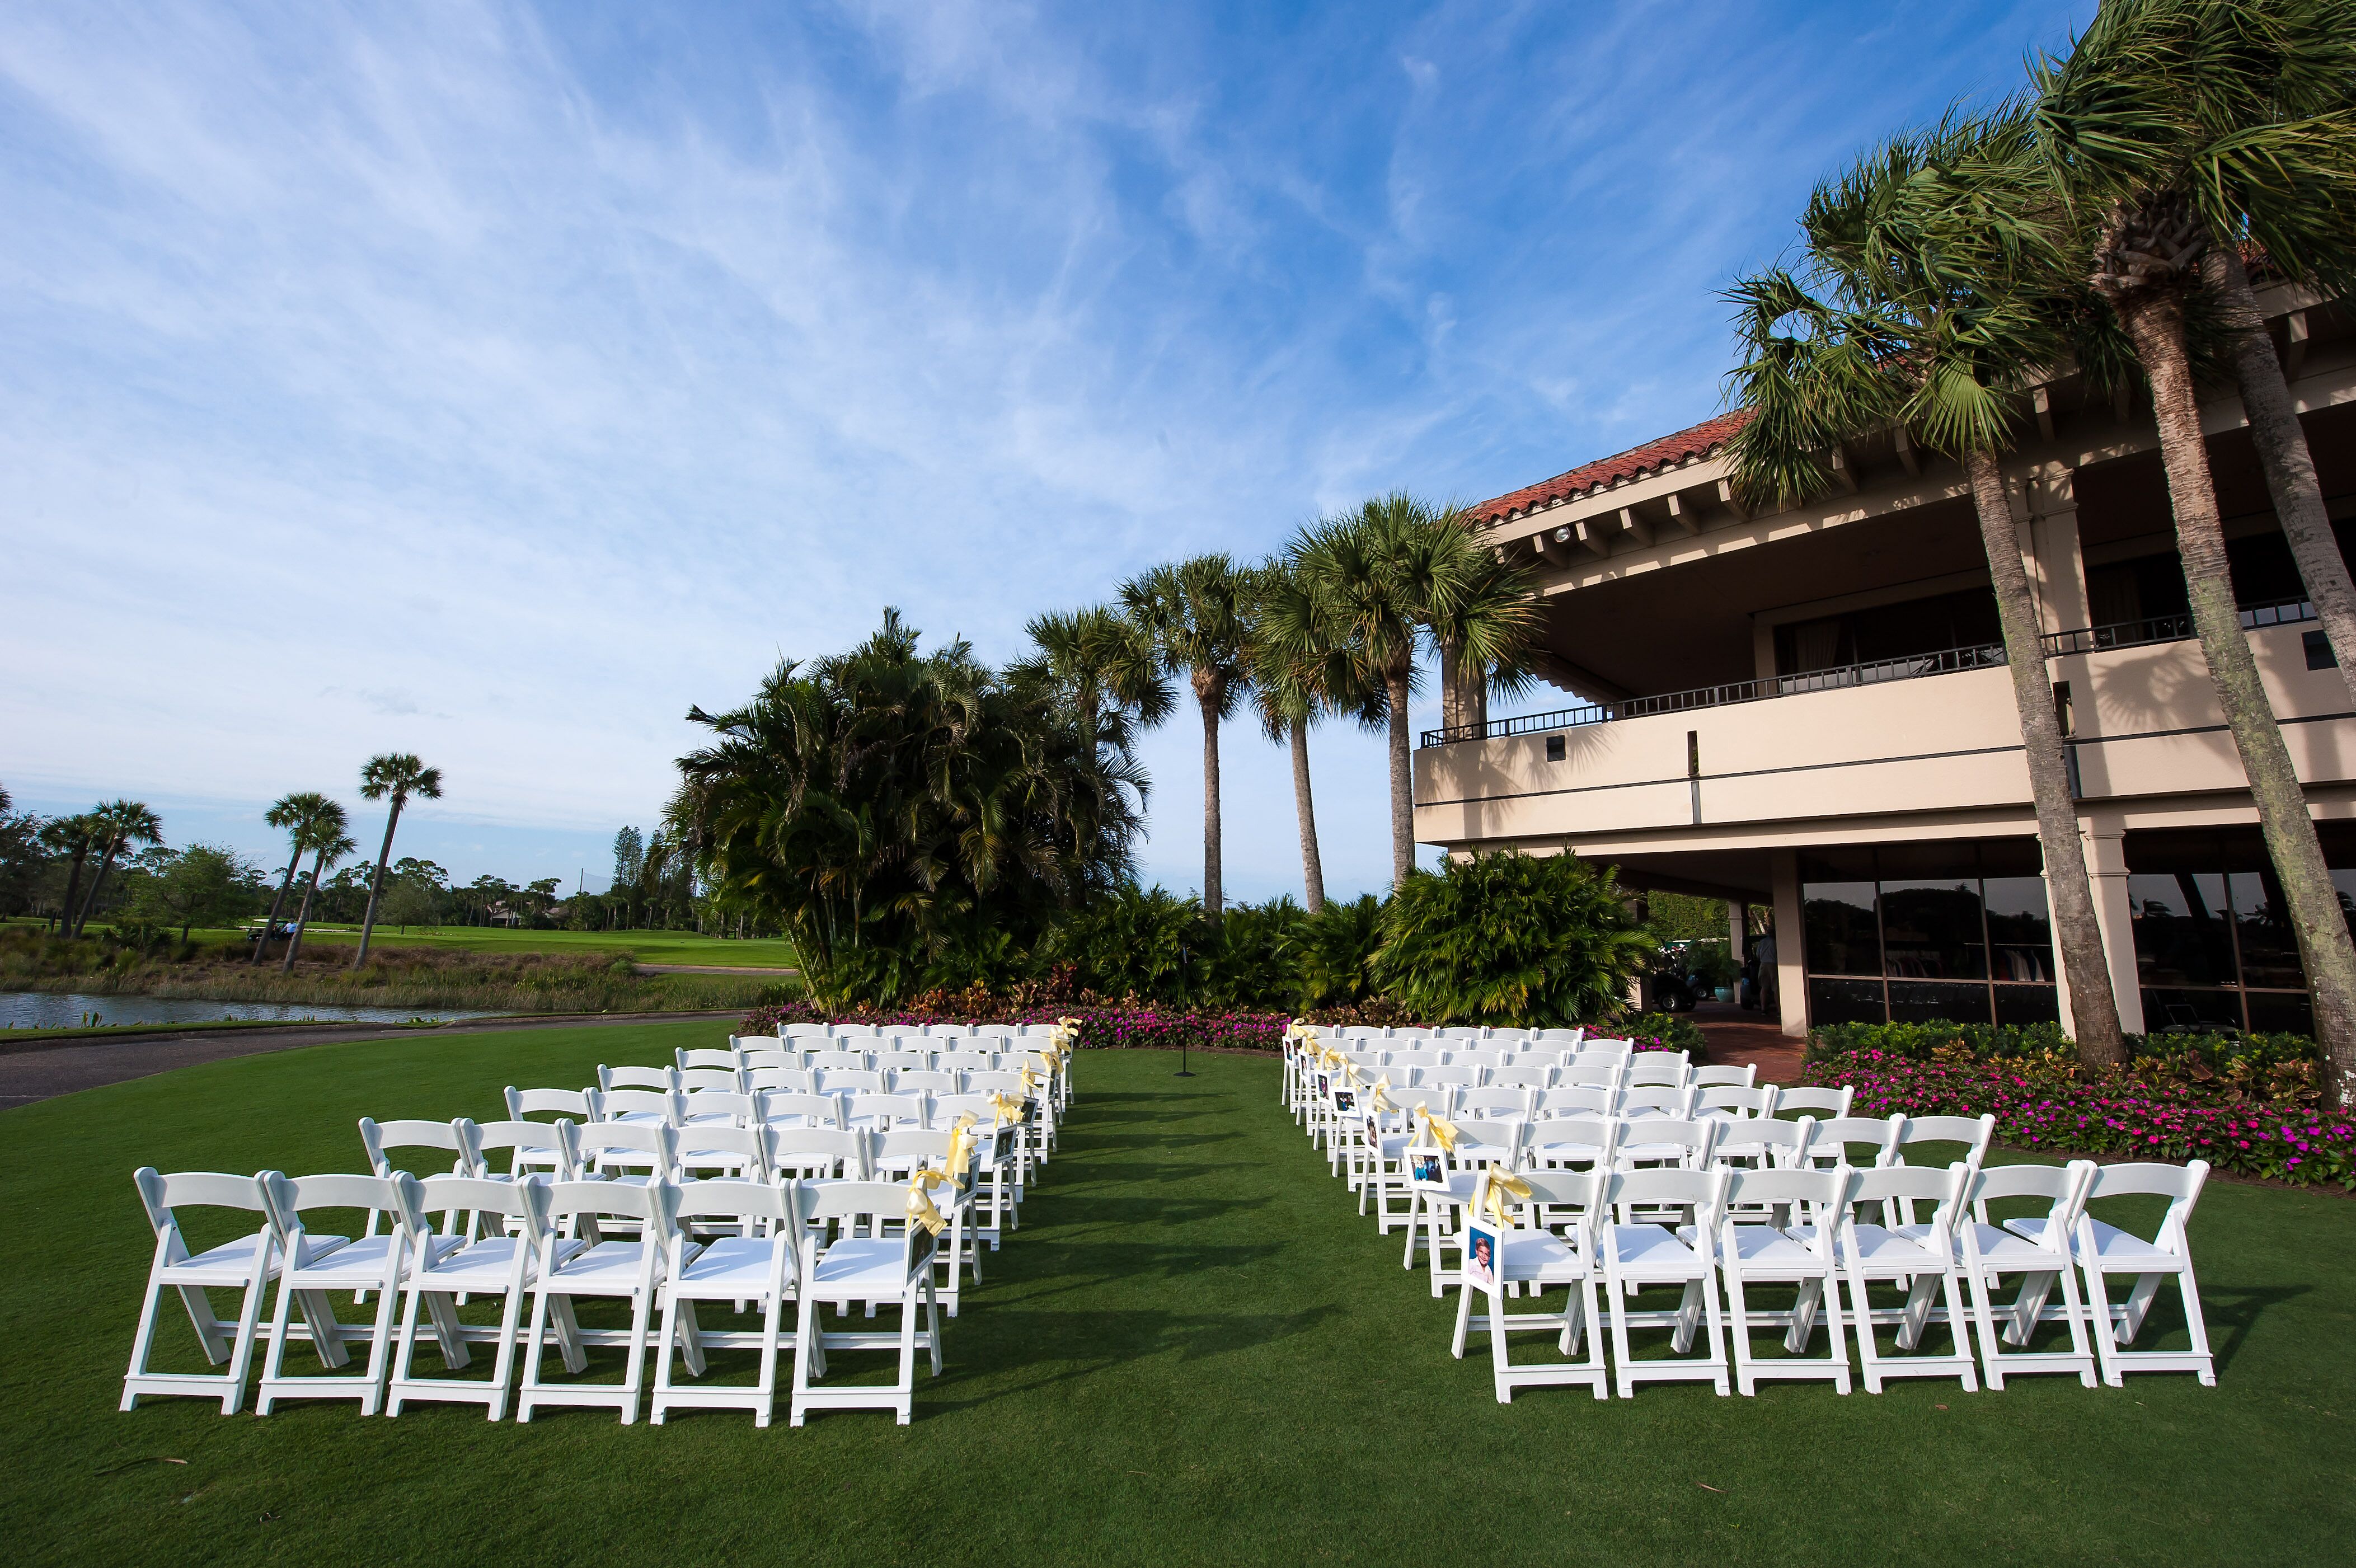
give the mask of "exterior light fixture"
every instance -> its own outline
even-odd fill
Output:
[[[1567,543],[1572,539],[1573,535],[1571,528],[1567,525],[1557,528],[1553,535],[1557,542]]]

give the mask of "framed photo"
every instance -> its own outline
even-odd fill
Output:
[[[1323,1070],[1319,1070],[1315,1077],[1316,1092],[1319,1098],[1325,1098],[1331,1091],[1330,1074]]]
[[[1347,1089],[1341,1089],[1334,1091],[1333,1096],[1334,1107],[1338,1112],[1345,1114],[1355,1113],[1356,1103],[1355,1091]]]
[[[1408,1153],[1409,1181],[1419,1184],[1445,1186],[1447,1179],[1446,1163],[1442,1151],[1435,1147],[1410,1149]]]
[[[1463,1275],[1468,1284],[1484,1289],[1490,1288],[1496,1283],[1501,1250],[1501,1241],[1493,1220],[1483,1219],[1469,1224],[1464,1237]]]

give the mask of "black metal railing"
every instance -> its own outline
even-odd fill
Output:
[[[2190,613],[2180,614],[2070,630],[2046,636],[2041,639],[2048,658],[2190,639],[2196,635]],[[2240,607],[2240,623],[2245,630],[2315,620],[2316,614],[2311,602],[2302,597]]]
[[[2006,658],[2001,642],[1945,650],[1796,674],[1755,679],[1489,722],[1422,732],[1420,746],[1427,746],[1562,730],[1601,723],[1755,702],[1790,695],[1854,687],[2003,665]]]

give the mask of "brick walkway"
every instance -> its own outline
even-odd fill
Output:
[[[1759,1014],[1725,1004],[1706,1002],[1698,1004],[1691,1016],[1702,1031],[1708,1045],[1708,1062],[1712,1065],[1756,1065],[1760,1082],[1796,1083],[1803,1058],[1801,1044],[1782,1035],[1780,1026]]]

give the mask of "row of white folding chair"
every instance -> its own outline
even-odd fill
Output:
[[[1363,1079],[1387,1078],[1395,1086],[1436,1085],[1544,1089],[1558,1087],[1634,1088],[1748,1088],[1755,1086],[1754,1067],[1695,1069],[1678,1062],[1663,1062],[1656,1068],[1640,1057],[1633,1067],[1611,1060],[1580,1062],[1556,1066],[1515,1061],[1497,1067],[1464,1061],[1441,1063],[1393,1056],[1387,1061],[1352,1060]]]
[[[2021,1373],[2063,1372],[2119,1386],[2126,1370],[2190,1370],[2205,1385],[2214,1375],[2185,1228],[2209,1167],[2197,1160],[2189,1166],[2095,1165],[1920,1167],[1531,1172],[1512,1179],[1497,1199],[1515,1225],[1498,1227],[1481,1176],[1452,1349],[1461,1358],[1469,1327],[1489,1329],[1496,1398],[1530,1384],[1585,1383],[1604,1398],[1606,1369],[1593,1290],[1602,1284],[1621,1395],[1643,1379],[1699,1379],[1751,1394],[1760,1378],[1822,1378],[1848,1392],[1850,1336],[1869,1392],[1892,1377],[1954,1377],[1970,1391],[1978,1378],[1965,1326],[1968,1316],[1990,1388]],[[2190,1348],[2183,1351],[2130,1349],[2159,1283],[2177,1280]],[[2164,1197],[2169,1207],[2150,1240],[2093,1217],[2088,1205],[2101,1197]],[[1549,1329],[1568,1359],[1589,1338],[1584,1360],[1517,1367],[1507,1355],[1507,1333]],[[1506,1295],[1561,1283],[1570,1294],[1564,1312],[1509,1315]],[[1971,1217],[1992,1199],[2040,1201],[2047,1212],[1995,1226]],[[1633,1289],[1671,1283],[1684,1290],[1676,1311],[1639,1313],[1629,1305]],[[1630,1329],[1670,1328],[1673,1359],[1633,1359]],[[1785,1327],[1784,1358],[1758,1359],[1751,1343],[1753,1326]],[[1757,1310],[1749,1291],[1762,1284],[1794,1288],[1793,1307]],[[2027,1349],[2038,1324],[2062,1324],[2069,1348]],[[1925,1204],[1927,1220],[1898,1228],[1885,1222],[1894,1208]],[[1946,1354],[1918,1349],[1933,1321],[1948,1326]],[[1871,1290],[1903,1287],[1903,1305],[1874,1305]],[[1641,1218],[1661,1207],[1692,1213],[1683,1225]],[[1822,1357],[1804,1354],[1820,1316],[1828,1342]],[[2125,1273],[2137,1283],[2115,1305],[2108,1279]],[[1881,1349],[1878,1328],[1894,1327],[1897,1354]],[[2008,1277],[2019,1281],[2012,1302],[1993,1299]],[[1488,1295],[1486,1315],[1471,1313],[1473,1289]],[[1697,1331],[1707,1329],[1706,1353],[1689,1357]]]
[[[777,1355],[795,1350],[789,1419],[799,1425],[810,1408],[885,1407],[909,1421],[915,1351],[920,1341],[940,1371],[937,1232],[907,1219],[907,1187],[870,1181],[625,1183],[412,1176],[161,1175],[146,1167],[134,1179],[158,1240],[122,1403],[129,1411],[143,1394],[220,1398],[225,1414],[241,1407],[255,1344],[268,1343],[256,1409],[285,1398],[355,1398],[365,1414],[418,1401],[480,1402],[493,1421],[503,1415],[519,1352],[518,1420],[548,1404],[616,1406],[626,1423],[637,1419],[648,1348],[658,1356],[652,1419],[678,1406],[745,1406],[766,1426],[774,1404]],[[208,1358],[227,1373],[193,1376],[147,1370],[165,1290],[178,1289]],[[828,1349],[897,1348],[901,1373],[894,1387],[817,1387]],[[760,1376],[753,1387],[679,1387],[671,1375],[673,1352],[700,1377],[708,1346],[759,1348]],[[236,1241],[191,1256],[177,1210],[199,1205],[259,1214],[262,1225]],[[621,1384],[546,1383],[541,1371],[551,1336],[569,1371],[585,1370],[585,1348],[605,1344],[626,1350]],[[469,1363],[468,1341],[498,1347],[490,1380],[420,1376],[413,1367],[421,1305],[448,1371]],[[818,1305],[900,1308],[896,1334],[825,1332],[817,1323]],[[305,1213],[358,1208],[384,1222],[380,1232],[359,1241],[310,1232]],[[695,1304],[725,1302],[762,1312],[759,1330],[709,1335],[697,1323]],[[627,1300],[632,1315],[626,1329],[583,1329],[573,1305],[584,1296]],[[476,1239],[444,1233],[427,1218],[435,1208],[495,1214],[501,1221]],[[378,1295],[372,1323],[339,1324],[328,1303],[331,1291]],[[312,1342],[329,1374],[292,1376],[284,1369],[285,1346],[298,1337]],[[498,1327],[462,1324],[456,1304],[470,1296],[501,1299]],[[213,1317],[205,1289],[240,1289],[241,1315],[234,1325]],[[364,1371],[340,1374],[355,1341],[370,1348]],[[279,1285],[276,1313],[266,1328],[259,1316],[271,1283]],[[790,1336],[782,1323],[787,1301],[799,1309]],[[532,1298],[529,1329],[518,1332],[525,1295]],[[694,1234],[698,1220],[720,1230],[707,1240]],[[635,1228],[634,1241],[605,1231]]]

